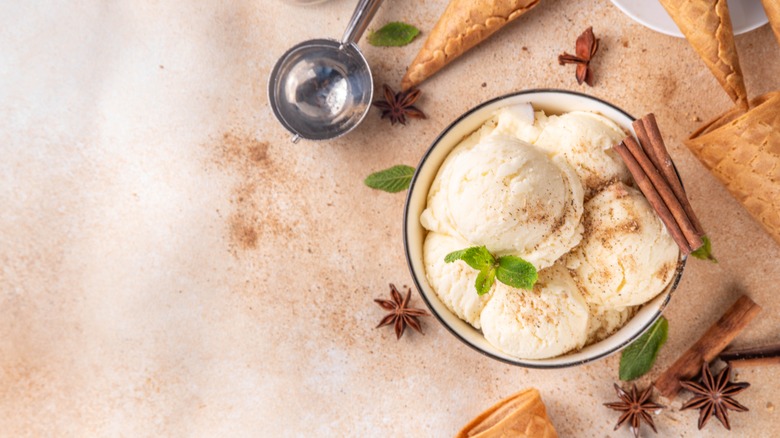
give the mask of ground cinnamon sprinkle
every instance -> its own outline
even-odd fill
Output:
[[[281,236],[293,234],[294,221],[285,219],[272,194],[281,191],[296,193],[303,189],[298,181],[283,172],[269,154],[270,143],[256,139],[251,135],[231,131],[223,133],[214,146],[216,150],[215,163],[219,169],[234,175],[238,179],[231,191],[230,200],[233,208],[227,219],[227,233],[233,253],[237,255],[239,251],[250,251],[256,249],[263,234],[268,233]]]

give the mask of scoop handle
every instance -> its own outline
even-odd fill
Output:
[[[358,4],[349,22],[341,41],[341,45],[348,45],[352,43],[356,43],[360,38],[373,18],[383,0],[359,0]]]

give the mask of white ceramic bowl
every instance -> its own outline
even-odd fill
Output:
[[[595,111],[614,121],[628,132],[633,134],[632,122],[634,118],[614,105],[593,97],[571,91],[547,89],[522,91],[499,97],[476,106],[458,118],[437,137],[419,163],[409,189],[404,212],[404,243],[408,265],[414,282],[423,299],[437,319],[456,337],[479,352],[493,358],[510,364],[533,368],[559,368],[579,365],[602,358],[621,350],[642,334],[658,319],[680,280],[686,259],[681,259],[674,277],[665,291],[643,306],[633,318],[617,332],[605,339],[580,350],[553,358],[540,360],[519,359],[503,352],[491,345],[478,330],[456,316],[441,302],[427,280],[423,259],[423,246],[426,230],[421,226],[419,218],[426,206],[428,191],[442,163],[450,152],[463,138],[477,129],[499,109],[506,106],[528,102],[537,110],[543,110],[548,114],[558,114],[578,110]]]

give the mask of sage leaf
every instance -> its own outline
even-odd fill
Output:
[[[383,47],[392,46],[404,46],[410,43],[421,31],[414,26],[401,22],[391,22],[376,31],[369,33],[367,40],[371,45]]]
[[[387,169],[370,174],[364,181],[365,185],[371,188],[393,193],[399,192],[408,188],[410,184],[415,171],[414,167],[403,165],[397,165]]]
[[[498,266],[496,270],[496,278],[503,283],[516,288],[527,289],[532,289],[538,278],[538,273],[534,265],[526,261],[519,257],[513,256],[503,256],[498,259]]]
[[[714,263],[718,262],[714,256],[712,252],[712,247],[711,240],[706,236],[702,236],[703,245],[691,253],[691,255],[699,259],[712,261]]]
[[[495,264],[495,259],[485,246],[481,246],[479,247],[472,247],[452,252],[445,256],[445,262],[450,263],[458,260],[462,260],[472,268],[481,271]]]
[[[635,379],[647,373],[652,367],[655,361],[659,351],[666,341],[668,334],[668,322],[662,315],[651,327],[651,328],[625,349],[622,353],[619,368],[619,376],[620,380],[627,381]]]
[[[491,288],[495,281],[496,273],[496,267],[490,266],[481,270],[478,275],[475,282],[475,287],[479,296],[483,295],[488,292]]]

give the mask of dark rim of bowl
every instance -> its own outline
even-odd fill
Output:
[[[513,360],[498,356],[482,349],[461,336],[455,329],[448,324],[432,305],[422,288],[413,267],[409,249],[408,225],[411,196],[421,170],[434,148],[446,134],[464,119],[480,109],[501,100],[512,97],[535,93],[557,93],[568,94],[596,101],[607,106],[624,115],[632,121],[636,119],[625,111],[610,103],[599,98],[573,91],[547,88],[542,89],[531,89],[505,94],[481,103],[465,112],[446,127],[433,141],[419,162],[409,186],[405,202],[403,220],[403,238],[406,261],[413,281],[418,293],[437,320],[455,337],[479,353],[504,363],[512,365],[535,369],[553,369],[566,368],[596,361],[619,351],[645,333],[658,319],[669,302],[681,279],[686,262],[688,256],[684,256],[679,259],[673,280],[668,295],[661,304],[659,309],[649,322],[626,341],[598,355],[582,360],[558,364],[543,364],[524,362],[520,359]]]

